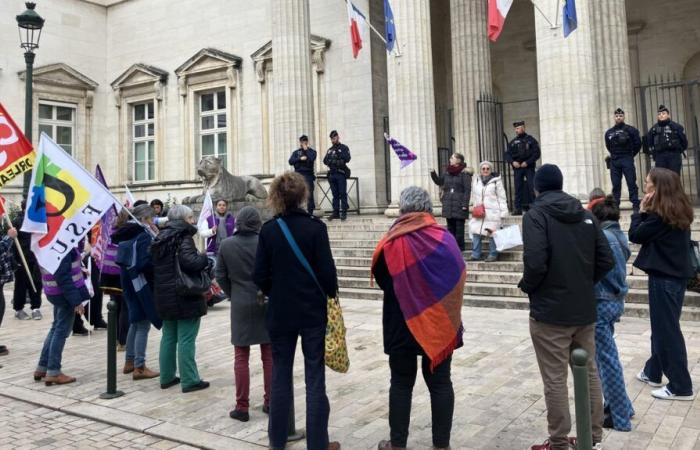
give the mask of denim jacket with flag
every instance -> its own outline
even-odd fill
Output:
[[[609,243],[615,264],[603,279],[594,286],[595,293],[597,300],[608,300],[623,301],[629,289],[626,279],[626,264],[631,254],[627,238],[620,228],[619,222],[615,221],[605,221],[600,225]]]

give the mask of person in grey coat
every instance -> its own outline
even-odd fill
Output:
[[[272,373],[272,354],[270,340],[265,324],[266,306],[262,296],[252,278],[258,243],[258,234],[262,225],[261,217],[257,209],[251,206],[246,206],[240,210],[236,218],[236,225],[233,236],[221,241],[215,272],[218,283],[231,300],[231,342],[235,347],[234,367],[236,391],[236,407],[228,414],[231,418],[245,422],[249,420],[249,388],[250,384],[249,359],[251,345],[260,345],[264,377],[264,397],[263,412],[269,413],[270,388]]]
[[[465,222],[469,217],[469,203],[471,192],[473,169],[467,168],[463,154],[455,153],[450,157],[449,164],[442,175],[438,175],[434,169],[430,174],[433,182],[441,187],[442,216],[446,218],[448,230],[455,238],[461,251],[465,251]]]

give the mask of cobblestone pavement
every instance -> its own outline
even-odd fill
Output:
[[[0,449],[32,450],[37,449],[108,449],[134,449],[183,450],[195,448],[190,446],[149,436],[145,434],[132,431],[38,406],[29,403],[3,398],[0,404],[0,421],[3,425],[0,435]]]
[[[0,330],[0,342],[10,347],[10,355],[0,358],[0,404],[7,405],[8,397],[27,400],[66,413],[109,423],[153,436],[213,448],[244,449],[265,448],[267,419],[262,412],[262,371],[257,348],[251,352],[251,421],[246,423],[232,421],[227,414],[234,404],[233,350],[229,340],[229,312],[228,301],[218,305],[203,319],[197,345],[197,359],[202,377],[212,383],[210,389],[186,395],[175,389],[161,390],[157,380],[134,381],[119,372],[118,383],[125,396],[105,401],[98,397],[105,389],[105,360],[106,334],[103,330],[88,337],[70,337],[63,358],[65,372],[79,379],[72,385],[46,387],[30,378],[51,318],[48,302],[42,307],[45,317],[43,321],[18,321],[8,314]],[[524,449],[546,438],[546,415],[541,382],[528,332],[528,315],[526,311],[473,308],[464,308],[465,346],[454,354],[452,376],[456,397],[452,443],[453,449]],[[344,449],[369,449],[388,436],[388,398],[389,376],[387,358],[382,351],[381,322],[381,303],[343,299],[351,363],[349,374],[326,373],[331,406],[330,437],[342,443]],[[650,329],[646,319],[624,318],[616,332],[630,395],[637,413],[630,433],[606,432],[604,442],[606,450],[631,449],[700,449],[700,402],[673,402],[654,400],[649,393],[650,389],[633,378],[648,356]],[[415,450],[430,448],[431,443],[429,395],[420,376],[414,392],[409,446]],[[64,423],[57,417],[74,417],[25,406],[24,411],[39,411],[12,417],[13,427],[0,426],[0,445],[5,445],[10,428],[18,428],[32,435],[36,414],[49,427]],[[700,386],[700,323],[686,322],[683,326],[688,349],[690,370],[696,386]],[[298,350],[295,371],[296,422],[298,428],[304,428],[303,364]],[[160,332],[152,328],[149,339],[147,365],[157,370]],[[24,433],[16,445],[32,445]],[[2,414],[14,414],[17,408],[2,408]],[[87,421],[85,428],[105,426]],[[304,443],[296,443],[288,448],[303,449]],[[120,369],[124,354],[118,353]]]

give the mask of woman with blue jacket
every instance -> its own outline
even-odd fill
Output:
[[[626,236],[619,227],[620,211],[613,197],[609,195],[602,201],[594,205],[592,212],[601,223],[601,227],[609,243],[615,264],[613,268],[594,288],[597,301],[597,315],[595,339],[596,349],[596,360],[605,402],[605,415],[603,426],[620,431],[631,431],[631,418],[635,413],[626,391],[623,371],[614,337],[614,326],[620,319],[624,310],[624,299],[629,290],[626,280],[626,264],[631,254]]]

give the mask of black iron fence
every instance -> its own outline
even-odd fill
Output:
[[[503,109],[503,103],[499,101],[494,97],[489,95],[483,95],[477,102],[477,121],[479,156],[479,161],[489,160],[494,166],[494,170],[501,174],[508,201],[508,207],[512,211],[514,200],[514,180],[512,168],[505,160],[505,152],[508,142],[508,138],[504,132]]]

